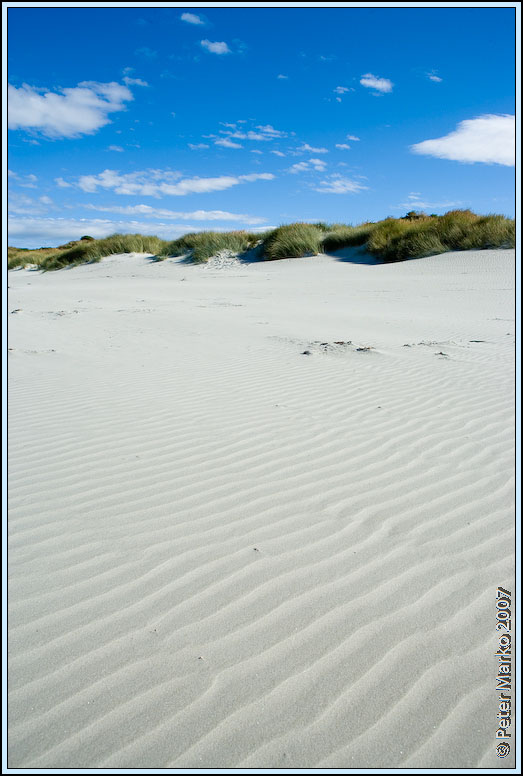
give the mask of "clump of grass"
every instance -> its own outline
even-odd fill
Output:
[[[325,235],[322,241],[322,246],[324,251],[329,252],[335,251],[345,247],[361,246],[366,244],[376,225],[369,222],[354,227],[341,224],[337,225]]]
[[[53,248],[25,249],[13,247],[9,246],[8,249],[7,265],[9,269],[15,269],[19,267],[24,267],[30,265],[35,265],[40,266],[44,260],[53,255],[56,254],[57,249]]]
[[[269,233],[265,238],[262,245],[263,258],[267,260],[274,260],[286,258],[300,257],[310,254],[318,254],[321,250],[321,244],[323,233],[316,225],[305,223],[294,223],[289,225],[283,225]]]
[[[453,210],[441,216],[429,216],[419,219],[388,219],[379,223],[368,240],[367,249],[386,262],[396,261],[433,255],[449,251],[503,247],[513,247],[515,243],[515,226],[514,221],[499,215],[478,216],[469,210]]]
[[[124,253],[149,253],[153,255],[162,253],[165,249],[167,242],[157,237],[138,234],[115,234],[106,238],[95,240],[84,240],[76,242],[72,247],[49,256],[40,265],[43,270],[55,270],[70,266],[74,266],[84,263],[94,263],[109,255]]]
[[[253,248],[260,241],[260,236],[243,230],[238,231],[222,232],[205,231],[196,233],[190,233],[166,244],[164,253],[168,256],[178,256],[189,254],[192,261],[196,263],[203,263],[220,251],[225,250],[241,254]]]

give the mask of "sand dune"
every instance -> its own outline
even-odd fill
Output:
[[[496,587],[513,590],[514,462],[514,250],[451,253],[393,265],[377,265],[358,252],[249,265],[223,259],[198,267],[173,259],[158,264],[141,255],[113,256],[97,264],[46,274],[24,270],[9,273],[10,509],[10,766],[14,768],[481,768],[514,767],[514,759],[496,757]]]

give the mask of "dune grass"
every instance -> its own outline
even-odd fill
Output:
[[[260,240],[260,235],[242,230],[237,231],[223,232],[206,231],[188,234],[166,244],[161,259],[170,256],[181,256],[187,254],[194,263],[203,263],[220,251],[225,250],[240,254],[252,249]]]
[[[272,260],[299,257],[338,250],[345,247],[361,246],[384,262],[392,262],[438,254],[449,251],[506,247],[515,247],[515,221],[499,214],[478,215],[469,210],[452,210],[441,216],[410,212],[402,218],[388,218],[378,222],[367,222],[357,225],[297,222],[260,233],[254,233],[243,230],[227,232],[204,231],[187,234],[173,241],[163,240],[157,237],[138,234],[115,234],[103,239],[97,239],[87,236],[54,248],[24,249],[8,247],[8,269],[34,265],[43,270],[56,270],[69,266],[100,261],[103,257],[119,253],[148,253],[160,260],[168,257],[186,255],[194,263],[203,263],[224,249],[241,255],[257,247],[260,260]]]
[[[265,236],[262,245],[262,252],[264,260],[273,260],[305,256],[309,254],[318,254],[321,250],[321,243],[324,232],[317,225],[306,223],[292,223],[294,224],[280,226]]]
[[[154,255],[164,252],[167,242],[157,237],[138,234],[115,234],[105,238],[97,240],[93,239],[79,241],[70,245],[66,250],[57,251],[53,254],[46,257],[40,264],[41,269],[49,271],[85,263],[94,263],[109,255],[124,253],[148,253]]]
[[[366,244],[368,250],[382,260],[388,262],[398,261],[443,253],[448,251],[505,247],[515,247],[515,222],[500,215],[479,216],[468,210],[453,210],[442,216],[425,217],[419,220],[405,219],[387,219],[377,224]]]

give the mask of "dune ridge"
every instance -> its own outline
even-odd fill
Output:
[[[10,273],[10,696],[10,767],[67,768],[226,768],[501,767],[495,752],[496,692],[495,590],[499,584],[513,590],[514,464],[514,250],[456,252],[398,264],[351,263],[358,251],[271,263],[244,263],[223,258],[198,267],[171,259],[156,264],[137,254],[43,275],[24,269]]]

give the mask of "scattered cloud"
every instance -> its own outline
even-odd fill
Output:
[[[8,213],[16,215],[30,215],[32,216],[45,213],[49,210],[45,205],[52,203],[49,198],[43,197],[38,200],[36,200],[20,192],[9,192],[8,203]],[[43,200],[49,200],[47,202]]]
[[[317,148],[313,147],[306,143],[304,143],[304,144],[296,149],[298,152],[321,153],[328,153],[328,149],[321,147]]]
[[[360,80],[360,84],[365,87],[374,90],[375,93],[380,94],[391,93],[394,84],[388,79],[375,76],[371,73],[367,73],[362,76]]]
[[[314,170],[323,172],[326,168],[326,163],[320,159],[312,158],[307,161],[300,162],[293,165],[288,169],[289,172],[295,174],[306,171]]]
[[[437,75],[437,71],[433,70],[431,71],[426,73],[428,79],[434,82],[442,82],[443,79]]]
[[[118,171],[107,169],[97,175],[87,175],[81,176],[73,183],[76,187],[87,193],[95,193],[101,190],[112,190],[116,194],[160,197],[164,195],[171,196],[181,196],[193,193],[204,193],[224,190],[244,182],[250,182],[258,180],[272,180],[275,176],[269,173],[262,173],[233,176],[221,176],[210,178],[195,177],[183,179],[180,173],[169,170],[158,170],[152,169],[131,173],[122,174]]]
[[[8,176],[9,182],[14,184],[20,187],[27,188],[37,188],[36,184],[38,180],[37,176],[33,174],[24,175],[20,175],[12,170],[8,170]]]
[[[326,179],[321,181],[318,187],[314,187],[316,192],[323,193],[342,194],[359,192],[368,188],[357,181],[349,179],[337,174],[333,174]]]
[[[338,94],[343,94],[352,91],[354,91],[354,89],[342,86],[337,86],[333,91]]]
[[[256,149],[251,149],[251,153],[258,154],[258,155],[262,155],[264,153],[260,150]]]
[[[353,135],[347,134],[346,137],[349,140],[355,141],[359,141],[361,139],[358,137]]]
[[[63,177],[59,177],[54,179],[54,180],[58,187],[64,188],[68,188],[72,187],[72,184],[64,180]]]
[[[139,48],[135,50],[135,54],[144,57],[148,59],[153,59],[157,57],[157,51],[153,50],[146,46]]]
[[[513,166],[515,162],[515,116],[506,114],[500,115],[487,114],[476,118],[460,122],[455,130],[447,135],[439,138],[426,140],[415,144],[410,147],[413,153],[468,163],[480,162],[508,166]]]
[[[207,39],[200,41],[201,46],[210,52],[219,55],[231,53],[231,51],[228,46],[226,42],[212,42]]]
[[[124,76],[122,80],[123,80],[126,85],[129,86],[134,85],[146,87],[150,85],[145,81],[143,79],[137,78],[133,78],[128,76]]]
[[[280,157],[285,157],[286,155],[286,154],[278,150],[272,150],[271,153]]]
[[[267,222],[266,218],[234,213],[218,210],[198,210],[190,212],[182,212],[156,208],[143,204],[132,206],[98,206],[90,204],[85,207],[91,210],[95,210],[99,212],[111,212],[124,215],[139,215],[152,218],[160,218],[178,220],[209,221],[230,221],[248,224],[261,224]]]
[[[38,89],[25,84],[18,88],[8,85],[8,120],[10,129],[21,129],[38,132],[49,138],[72,138],[87,134],[91,134],[110,122],[108,114],[126,109],[125,102],[132,100],[133,96],[127,86],[114,82],[104,83],[85,81],[72,88],[64,88],[58,93]]]
[[[205,21],[199,16],[195,14],[189,13],[183,13],[180,17],[181,20],[194,25],[205,25]]]
[[[287,75],[279,74],[277,77],[277,79],[287,80],[288,78],[288,76]]]
[[[336,144],[336,148],[344,150],[348,150],[352,147],[350,145],[346,144]]]
[[[83,218],[15,217],[9,218],[8,225],[9,243],[23,247],[34,248],[43,245],[57,245],[73,239],[78,239],[78,235],[89,234],[96,238],[102,238],[114,233],[138,233],[158,236],[162,238],[171,240],[189,232],[197,231],[200,227],[198,223],[185,222],[178,224],[170,220],[162,221],[150,220],[130,220]],[[252,226],[249,230],[255,232],[264,231],[268,228],[276,228],[264,226]],[[230,226],[213,225],[213,231],[228,231]]]
[[[220,138],[215,141],[215,145],[231,148],[237,149],[244,148],[241,144],[234,142],[227,137],[225,138]]]
[[[463,201],[450,201],[432,202],[428,200],[424,200],[419,192],[411,192],[407,197],[407,201],[390,207],[397,209],[404,209],[408,211],[413,209],[422,210],[431,210],[431,211],[454,208],[463,206]]]
[[[200,143],[196,144],[188,143],[189,148],[193,150],[206,149],[210,147],[209,145],[204,143]]]
[[[120,146],[116,145],[110,145],[107,150],[117,152],[124,152],[124,148]]]

